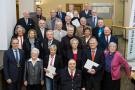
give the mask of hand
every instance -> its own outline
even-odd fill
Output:
[[[85,90],[85,88],[82,88],[82,90]]]
[[[87,72],[90,74],[94,74],[93,75],[97,72],[93,69],[89,69]]]
[[[8,84],[11,84],[12,82],[12,80],[10,79],[8,79],[6,80]]]
[[[41,81],[41,85],[44,85],[44,81],[42,79]]]
[[[55,73],[52,75],[55,76],[57,74]]]
[[[27,81],[24,81],[24,85],[27,86],[28,82],[27,84]]]
[[[49,73],[49,69],[48,71],[45,67],[44,70],[46,73]]]

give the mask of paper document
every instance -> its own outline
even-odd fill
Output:
[[[50,73],[46,73],[46,76],[51,78],[52,79],[53,79],[56,69],[56,68],[52,66],[48,66],[47,69],[49,72]]]
[[[86,64],[85,62],[84,68],[89,69],[87,70],[92,69],[93,66],[98,67],[100,65],[96,63],[91,60],[87,59]]]
[[[76,19],[72,21],[72,24],[76,26],[77,27],[81,26],[80,25],[79,21],[77,20],[79,19]]]

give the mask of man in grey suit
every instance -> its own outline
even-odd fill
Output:
[[[98,21],[98,20],[101,18],[97,16],[97,12],[94,10],[92,10],[92,16],[87,19],[87,21],[88,25],[92,27],[93,30],[97,25]]]
[[[54,37],[55,39],[61,42],[61,39],[68,34],[67,33],[65,30],[62,30],[62,21],[60,20],[56,20],[55,24]]]

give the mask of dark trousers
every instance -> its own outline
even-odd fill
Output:
[[[21,81],[19,82],[20,81],[16,82],[12,82],[12,83],[7,85],[8,90],[21,90]]]
[[[103,86],[103,90],[120,90],[120,79],[116,80],[112,80],[111,73],[107,72],[104,73]]]
[[[96,81],[95,82],[94,77],[90,77],[90,79],[86,81],[86,90],[101,90],[101,81]]]
[[[35,85],[29,85],[27,86],[27,90],[42,90],[41,85],[39,84]]]

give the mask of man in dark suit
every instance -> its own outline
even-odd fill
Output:
[[[40,21],[39,19],[37,31],[37,35],[41,42],[45,41],[43,40],[46,39],[46,31],[48,30],[46,26],[46,21],[43,19],[41,19]]]
[[[45,18],[42,14],[42,8],[41,7],[37,7],[36,10],[36,14],[31,17],[35,23],[36,27],[38,25],[38,21],[42,19],[45,20],[46,20],[46,16]]]
[[[60,89],[58,90],[81,90],[82,81],[81,83],[82,79],[82,75],[80,70],[76,69],[76,63],[74,59],[70,59],[68,63],[68,68],[65,69],[61,71],[60,75],[59,76],[59,80],[60,84],[59,82]]]
[[[29,29],[34,28],[35,28],[35,24],[32,18],[30,18],[29,13],[28,11],[24,11],[23,14],[24,17],[20,18],[17,22],[16,26],[19,25],[20,25],[24,27],[26,31],[25,32],[26,37],[27,35],[27,34],[29,30]]]
[[[85,69],[85,68],[83,69],[84,73],[83,72],[84,76],[85,84],[83,84],[87,86],[85,86],[86,90],[94,90],[92,89],[97,90],[101,90],[101,82],[102,78],[103,66],[104,54],[102,50],[101,52],[101,50],[97,48],[98,43],[95,37],[92,37],[89,41],[89,49],[87,49],[85,53],[84,60],[86,63],[87,59],[88,59],[100,65],[97,67],[94,66],[90,69]]]
[[[49,55],[49,47],[53,44],[55,44],[57,47],[57,54],[61,54],[60,43],[58,40],[54,39],[54,35],[53,30],[47,30],[46,35],[46,39],[44,39],[43,44],[43,57],[45,55]]]
[[[63,23],[65,23],[65,19],[66,13],[62,11],[62,6],[60,5],[59,4],[56,14],[57,12],[56,17],[61,19]]]
[[[98,23],[98,20],[101,18],[97,16],[97,12],[94,10],[92,10],[92,16],[90,16],[87,20],[88,25],[92,27],[93,30],[97,25]]]
[[[21,83],[23,79],[22,77],[23,73],[25,60],[24,59],[24,52],[22,50],[18,49],[18,46],[19,42],[17,38],[12,38],[11,43],[12,48],[11,48],[6,51],[5,51],[3,59],[4,71],[4,73],[5,79],[8,85],[8,90],[21,90]]]
[[[92,32],[93,36],[95,36],[99,42],[100,38],[101,40],[103,35],[104,37],[104,26],[105,28],[103,19],[99,19],[98,22],[98,26],[93,29]]]
[[[84,6],[84,11],[83,9],[80,13],[80,18],[83,17],[87,18],[86,19],[90,17],[91,15],[91,10],[88,8],[90,7],[88,3],[85,3]]]
[[[107,26],[105,26],[104,31],[104,37],[103,35],[102,39],[99,40],[99,47],[103,49],[103,50],[107,49],[108,45],[110,42],[114,42],[117,43],[118,46],[118,38],[117,37],[112,35],[111,33],[111,29]]]

